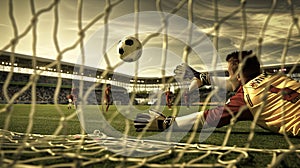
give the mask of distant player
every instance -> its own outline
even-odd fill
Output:
[[[72,109],[73,101],[73,96],[74,95],[71,94],[67,95],[68,103],[68,109]]]
[[[150,123],[148,130],[163,130],[167,128],[171,125],[174,125],[173,129],[176,130],[188,131],[194,123],[198,120],[199,122],[198,128],[207,127],[221,127],[230,124],[232,117],[236,116],[238,121],[253,121],[254,116],[258,116],[258,120],[256,124],[263,128],[276,133],[292,135],[293,136],[300,136],[300,83],[282,74],[276,74],[270,75],[265,73],[261,73],[260,64],[256,56],[250,51],[243,51],[242,53],[234,52],[228,55],[226,59],[228,63],[228,72],[232,78],[237,78],[240,83],[236,90],[236,94],[229,99],[224,106],[219,107],[198,112],[185,116],[177,117],[165,117],[159,112],[154,112],[150,110],[151,114],[146,113],[137,115],[135,122],[135,126],[138,132],[147,126],[147,122]],[[240,60],[238,58],[241,53],[243,62],[240,73],[237,76],[233,74],[237,71]],[[155,113],[155,117],[148,117]],[[198,84],[202,83],[201,78]]]
[[[79,89],[77,87],[73,87],[71,91],[71,94],[73,98],[73,101],[74,109],[77,109],[77,98],[79,93]]]
[[[166,104],[168,107],[170,111],[172,108],[173,93],[169,90],[171,89],[169,87],[168,89],[165,93],[166,99]]]
[[[190,105],[190,95],[189,90],[185,90],[183,95],[185,106],[186,104],[187,109],[189,109]]]
[[[111,84],[107,84],[104,92],[104,103],[106,106],[106,107],[105,111],[107,112],[109,108],[112,103],[112,97]]]

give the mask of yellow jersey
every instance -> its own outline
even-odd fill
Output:
[[[259,115],[257,125],[269,130],[283,134],[284,133],[295,136],[300,136],[300,83],[282,74],[269,75],[264,73],[260,75],[248,82],[243,86],[244,94],[244,98],[247,105],[253,116]]]

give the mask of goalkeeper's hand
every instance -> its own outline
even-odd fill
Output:
[[[195,69],[194,72],[191,70],[193,70],[192,68],[185,63],[183,63],[181,64],[176,66],[175,70],[174,68],[174,72],[175,76],[173,76],[177,79],[183,79],[181,80],[188,79],[192,79],[195,75],[194,73],[195,71],[196,73]]]
[[[201,73],[197,71],[191,67],[186,64],[187,63],[183,63],[181,64],[176,66],[175,70],[174,68],[175,79],[180,80],[191,79],[200,81],[198,82],[198,87],[200,87],[204,85],[209,85],[211,84],[210,79],[210,77],[208,73]]]
[[[153,110],[149,110],[149,113],[142,113],[137,115],[135,120],[134,121],[134,125],[136,129],[137,132],[143,131],[144,129],[147,131],[163,131],[171,126],[175,119],[176,118],[171,116],[167,117],[160,112]]]

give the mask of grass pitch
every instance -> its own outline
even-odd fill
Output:
[[[61,105],[57,106],[51,105],[35,105],[36,109],[33,116],[33,120],[30,120],[31,105],[19,104],[15,104],[11,113],[9,114],[4,113],[0,114],[0,128],[3,129],[15,132],[26,132],[28,124],[32,121],[32,129],[30,133],[49,135],[53,134],[58,126],[61,116],[74,116],[66,122],[60,134],[63,135],[71,135],[80,134],[82,131],[81,125],[77,117],[75,109],[67,109],[67,105]],[[250,148],[267,149],[288,149],[289,145],[283,136],[269,132],[256,126],[254,139],[251,143]],[[233,128],[233,129],[228,142],[226,146],[244,147],[248,140],[250,126],[251,122],[238,122]],[[244,167],[265,167],[272,161],[272,155],[266,155],[262,153],[250,152],[250,157],[247,159],[241,162],[239,166]],[[111,121],[111,125],[116,129],[123,132],[125,127],[125,120],[123,115],[118,113],[116,106],[111,106],[108,112],[103,113],[106,118]],[[226,127],[216,129],[212,135],[202,143],[205,144],[218,145],[222,145],[227,129]],[[300,160],[298,157],[299,154],[293,153],[289,153],[281,162],[280,166],[285,167],[300,167]],[[137,136],[140,134],[135,131],[132,121],[130,124],[129,135]],[[182,110],[185,111],[183,115],[200,110],[196,107],[193,107],[189,110]],[[182,163],[185,159],[189,160],[197,156],[197,154],[186,154]],[[290,138],[289,140],[294,144],[300,144],[300,138]],[[150,106],[136,106],[137,109],[147,110]],[[191,134],[191,133],[189,133],[180,141],[185,143]],[[199,143],[199,136],[195,136],[192,143]],[[172,112],[166,109],[164,112],[168,117]],[[210,158],[209,162],[214,162],[215,158]],[[150,132],[145,134],[147,135],[156,134]],[[58,107],[59,108],[62,113],[59,113]],[[179,108],[187,108],[185,107],[176,107]],[[1,109],[4,105],[0,105]],[[109,164],[108,162],[103,165]],[[164,162],[168,162],[168,158],[167,160]]]

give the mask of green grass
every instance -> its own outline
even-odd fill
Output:
[[[43,105],[38,104],[34,113],[33,120],[33,125],[31,133],[44,134],[48,135],[53,134],[55,130],[59,124],[59,121],[61,116],[57,110],[54,105]],[[18,105],[13,105],[13,109],[11,113],[11,118],[9,122],[9,126],[8,130],[18,132],[26,132],[27,127],[29,123],[29,114],[31,111],[31,105],[25,104],[16,104]],[[73,134],[80,133],[81,128],[80,124],[76,115],[67,122],[61,134]],[[76,113],[75,110],[68,110],[66,105],[59,105],[59,107],[62,111],[65,116],[71,115],[72,113]],[[5,119],[8,117],[8,114],[0,114],[0,128],[4,128]]]
[[[58,108],[63,112],[60,114],[54,105],[35,105],[36,109],[33,118],[33,124],[31,133],[51,135],[53,134],[59,124],[59,121],[62,116],[68,116],[77,112],[73,109],[69,110],[66,105],[59,105]],[[6,119],[10,116],[6,113],[0,113],[0,129],[5,129],[16,132],[26,132],[29,121],[29,114],[31,110],[31,105],[15,104],[13,107],[7,128],[5,128]],[[255,131],[256,132],[250,146],[251,148],[268,149],[287,149],[290,147],[282,135],[271,133],[256,126]],[[244,147],[248,139],[251,122],[239,122],[234,126],[228,142],[226,146],[231,146]],[[238,166],[243,167],[266,167],[271,162],[272,156],[271,154],[267,154],[252,152],[250,152],[250,158],[241,161]],[[108,112],[103,113],[106,119],[111,121],[111,125],[117,130],[121,132],[125,132],[125,122],[126,118],[118,112],[116,106],[111,106]],[[60,134],[63,135],[72,135],[81,133],[81,126],[76,114],[75,116],[66,122]],[[227,129],[226,127],[216,129],[210,137],[201,143],[215,145],[222,145]],[[290,153],[281,163],[281,167],[300,167],[300,160],[294,153]],[[188,161],[198,156],[198,154],[185,154],[181,161],[182,162]],[[185,115],[198,110],[198,107],[193,107],[189,110],[185,110],[185,107],[176,107],[179,108],[183,108],[181,115]],[[141,133],[135,132],[132,120],[130,123],[129,135],[133,136],[137,136]],[[290,138],[289,140],[295,144],[300,144],[300,138]],[[141,110],[148,110],[150,106],[137,106],[136,109]],[[180,142],[186,142],[192,133],[188,133]],[[217,158],[211,157],[205,161],[209,163],[215,162]],[[199,132],[193,140],[193,143],[199,143]],[[167,160],[160,160],[159,163],[169,162],[173,159],[171,158],[164,158]],[[147,132],[144,136],[149,136],[154,134],[158,134],[158,132]],[[172,111],[164,110],[164,112],[167,116],[172,114]],[[1,109],[5,105],[0,105]],[[110,163],[105,163],[106,165]],[[176,133],[174,133],[175,137]]]

